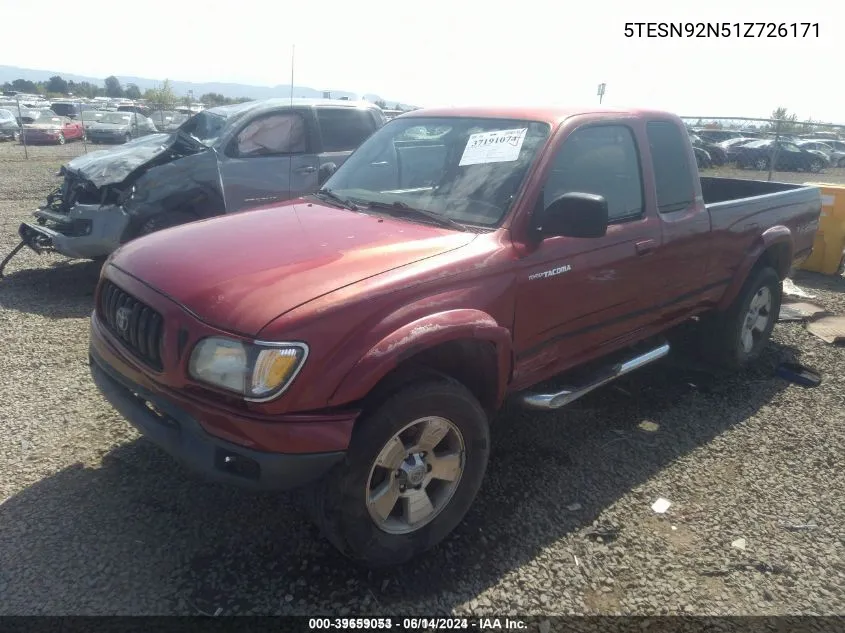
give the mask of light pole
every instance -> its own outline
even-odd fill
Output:
[[[598,88],[597,94],[599,97],[599,102],[601,105],[603,97],[605,93],[606,83],[599,83]]]

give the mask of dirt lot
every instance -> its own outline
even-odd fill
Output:
[[[845,612],[845,473],[845,350],[822,343],[797,324],[779,324],[764,360],[739,376],[716,378],[693,370],[680,357],[602,389],[558,414],[532,414],[510,407],[497,419],[488,479],[474,508],[456,534],[431,554],[398,570],[370,573],[352,566],[323,541],[284,495],[255,496],[197,480],[139,436],[99,397],[87,374],[87,326],[98,267],[24,252],[9,268],[0,293],[0,614],[162,614],[417,613],[559,614],[564,613],[832,614]],[[47,192],[61,163],[82,145],[31,148],[31,160],[23,162],[21,147],[0,143],[0,251],[5,254],[16,242],[15,229]],[[826,309],[845,314],[845,280],[801,273],[796,279]],[[824,384],[811,391],[772,377],[776,363],[796,358],[822,372]],[[844,169],[817,175],[777,174],[779,180],[845,182]],[[656,515],[649,506],[660,496],[673,502],[666,515]],[[660,426],[655,433],[638,429],[644,420]],[[730,546],[739,538],[746,539],[745,551]]]

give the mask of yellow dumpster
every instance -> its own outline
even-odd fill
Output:
[[[799,267],[805,270],[829,274],[837,274],[841,269],[845,252],[845,185],[840,185],[827,183],[809,182],[803,184],[820,187],[822,197],[822,209],[819,226],[814,242],[813,251],[810,257]]]

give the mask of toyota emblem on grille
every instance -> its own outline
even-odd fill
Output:
[[[129,320],[131,311],[128,307],[122,307],[117,310],[115,317],[116,325],[119,331],[123,333],[127,331],[129,324]]]

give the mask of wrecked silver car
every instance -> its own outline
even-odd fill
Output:
[[[24,222],[19,226],[20,243],[0,265],[0,275],[10,259],[25,246],[37,252],[56,252],[75,259],[103,259],[124,243],[154,231],[218,215],[240,211],[297,197],[316,191],[358,145],[386,122],[383,113],[375,104],[346,101],[299,99],[273,99],[207,109],[191,117],[172,133],[153,134],[136,139],[116,148],[97,151],[75,158],[59,170],[64,182],[48,196],[46,204],[34,212],[35,223]]]

